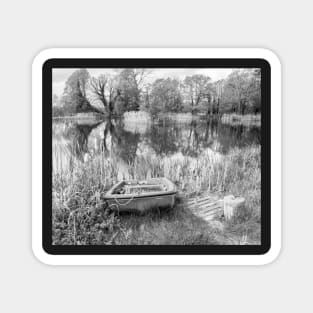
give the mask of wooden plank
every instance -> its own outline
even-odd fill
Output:
[[[195,211],[194,211],[197,215],[198,213],[201,214],[215,214],[219,212],[220,211],[222,211],[218,208],[214,208],[216,209],[209,210],[203,209],[199,209]]]
[[[222,206],[218,203],[203,203],[197,206],[200,208],[209,208],[220,207],[224,207]]]
[[[194,204],[209,203],[213,203],[217,201],[216,199],[208,198],[210,199],[204,199],[191,201],[187,202],[190,204]]]
[[[200,211],[194,213],[196,214],[218,214],[221,212],[218,210],[213,210],[211,211]]]
[[[210,203],[202,203],[197,206],[202,207],[208,207],[206,208],[218,206],[219,207],[223,207],[219,201],[218,202]]]
[[[189,209],[195,211],[203,211],[218,210],[222,210],[223,208],[223,206],[218,203],[214,203],[216,204],[208,205],[195,205],[197,204],[190,206],[188,206]]]
[[[218,214],[222,213],[223,209],[223,200],[219,199],[215,196],[207,196],[205,197],[199,198],[195,198],[187,200],[187,206],[191,211],[193,214],[202,219],[206,221],[210,221],[215,218]]]
[[[206,220],[211,220],[216,216],[214,214],[210,214],[204,215],[206,214],[202,214],[197,216],[199,217]]]
[[[203,203],[201,204],[196,204],[188,205],[189,208],[207,208],[220,207],[222,208],[223,206],[219,203]]]
[[[218,213],[220,210],[222,213],[222,209],[220,208],[215,208],[211,209],[202,209],[201,211],[201,209],[197,211],[203,213],[214,212]]]
[[[187,202],[192,203],[199,203],[205,201],[212,200],[216,201],[218,199],[211,196],[206,196],[208,197],[199,198],[195,198],[189,199],[189,201]]]
[[[196,204],[187,206],[191,209],[198,209],[196,208],[203,209],[210,209],[219,208],[223,208],[223,206],[219,203],[215,203],[211,204],[204,204],[198,205]]]
[[[214,213],[221,211],[219,208],[213,208],[212,210],[208,209],[210,210],[206,209],[198,209],[194,211],[194,212],[198,214],[198,213],[202,213],[204,214],[211,213],[209,214]]]

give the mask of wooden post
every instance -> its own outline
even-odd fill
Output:
[[[236,213],[237,212],[239,208],[243,206],[245,202],[245,199],[242,197],[235,198],[233,195],[228,195],[230,196],[225,196],[223,200],[224,206],[223,208],[224,212],[225,219],[228,221],[230,221]]]

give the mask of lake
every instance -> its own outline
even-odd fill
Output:
[[[59,173],[89,162],[101,155],[108,159],[114,159],[117,165],[117,179],[130,178],[130,170],[137,159],[149,156],[150,159],[167,159],[174,160],[186,158],[190,160],[195,160],[203,154],[209,154],[213,160],[217,160],[234,149],[241,149],[253,145],[261,145],[261,130],[259,126],[236,125],[226,124],[217,119],[208,119],[194,118],[190,116],[185,117],[181,114],[173,114],[156,119],[146,118],[124,118],[111,120],[83,119],[53,119],[53,172]]]

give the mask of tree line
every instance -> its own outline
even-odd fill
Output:
[[[81,112],[94,112],[104,114],[109,116],[120,115],[127,111],[134,111],[143,110],[155,115],[160,113],[175,112],[187,112],[213,115],[228,112],[234,112],[238,114],[255,113],[261,112],[261,73],[260,69],[233,70],[230,75],[223,80],[213,82],[209,76],[198,74],[187,76],[182,80],[172,77],[155,79],[152,83],[149,78],[150,72],[145,69],[136,69],[126,68],[114,75],[102,74],[97,77],[92,77],[86,69],[79,69],[72,73],[65,83],[64,91],[61,97],[53,95],[53,112],[55,116],[69,115]]]

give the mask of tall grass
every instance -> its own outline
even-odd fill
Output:
[[[123,174],[124,178],[143,179],[151,177],[167,177],[176,183],[179,189],[184,195],[208,193],[218,193],[222,196],[228,194],[239,195],[246,198],[246,208],[229,224],[225,224],[226,228],[225,232],[216,237],[216,233],[200,220],[193,216],[181,205],[177,205],[173,212],[168,215],[152,214],[142,217],[124,216],[120,217],[108,211],[103,197],[105,193],[119,178],[119,160],[101,153],[85,163],[73,158],[67,167],[62,166],[62,157],[54,155],[53,182],[53,244],[169,244],[171,237],[173,243],[180,244],[192,243],[197,244],[222,244],[230,235],[236,238],[247,236],[249,241],[260,242],[260,211],[261,173],[260,146],[253,146],[242,149],[233,149],[225,156],[205,153],[196,159],[189,157],[163,157],[138,155]],[[58,149],[54,149],[54,153],[58,153]]]

